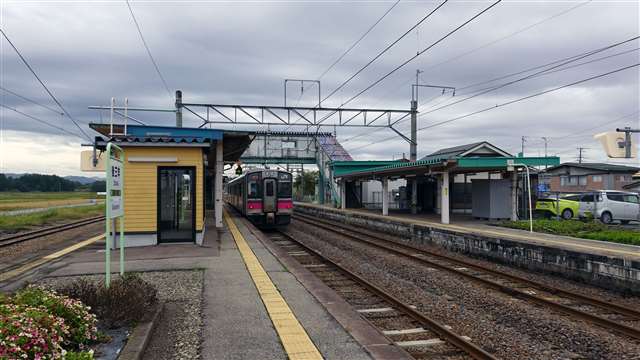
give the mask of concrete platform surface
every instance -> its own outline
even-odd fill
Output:
[[[430,220],[428,216],[393,212],[387,217],[370,210],[360,209],[338,209],[328,206],[304,203],[295,203],[295,211],[312,216],[319,217],[407,238],[416,243],[441,247],[450,251],[463,253],[540,272],[549,273],[618,291],[640,294],[640,246],[622,244],[517,230],[493,226],[485,222],[466,220],[453,219],[453,224],[444,224]]]
[[[198,269],[204,269],[203,306],[203,322],[201,352],[202,359],[288,359],[287,355],[230,232],[225,228],[219,232],[214,228],[207,229],[207,236],[203,246],[192,244],[175,244],[125,249],[127,271],[152,271]],[[230,214],[268,275],[323,357],[327,359],[372,359],[370,355],[343,327],[331,314],[275,256],[254,236],[255,229],[248,229],[248,225],[235,215]],[[104,241],[102,240],[58,260],[43,265],[4,285],[1,290],[10,291],[41,278],[89,274],[102,274],[104,270]],[[118,266],[119,250],[113,250],[111,270],[116,273]]]
[[[348,213],[357,213],[383,219],[392,219],[396,221],[412,224],[417,224],[449,230],[458,232],[490,236],[542,245],[557,247],[561,249],[588,252],[595,255],[614,256],[619,256],[629,260],[640,261],[640,246],[593,240],[543,233],[531,233],[525,230],[513,229],[496,226],[485,220],[477,220],[467,215],[451,215],[451,224],[443,224],[439,222],[439,215],[429,214],[415,214],[389,209],[389,216],[383,216],[379,211],[367,209],[336,209],[330,206],[304,203],[296,203],[296,205],[322,208],[342,211]]]

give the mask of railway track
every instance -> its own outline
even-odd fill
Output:
[[[393,342],[404,349],[412,356],[417,359],[426,358],[452,358],[497,359],[492,355],[476,345],[468,338],[455,333],[447,326],[439,323],[420,312],[413,306],[404,302],[375,284],[326,257],[322,254],[302,243],[290,234],[278,230],[267,234],[273,242],[282,247],[299,262],[339,294],[370,322],[377,327]]]
[[[294,219],[321,229],[339,234],[359,243],[374,247],[393,254],[413,260],[428,267],[446,271],[476,282],[514,297],[520,298],[539,305],[545,306],[578,319],[593,323],[612,331],[640,340],[640,312],[614,303],[565,290],[462,260],[437,253],[403,243],[388,238],[365,230],[352,227],[348,228],[343,224],[296,214]]]
[[[104,220],[105,216],[98,216],[60,225],[52,226],[36,230],[14,234],[6,237],[0,238],[0,248],[31,240],[63,231],[73,229],[87,225],[99,222]]]

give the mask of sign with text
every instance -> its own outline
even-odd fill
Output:
[[[110,173],[108,177],[109,184],[108,188],[110,200],[108,206],[110,206],[110,218],[114,218],[118,217],[123,216],[122,196],[122,184],[123,180],[122,175],[122,169],[123,163],[118,159],[111,159],[110,164]]]

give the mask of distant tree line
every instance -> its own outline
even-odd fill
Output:
[[[54,175],[29,174],[25,174],[19,177],[9,177],[4,174],[0,174],[0,191],[9,191],[28,192],[32,191],[47,192],[89,191],[96,192],[101,191],[105,191],[105,181],[99,181],[86,185]]]

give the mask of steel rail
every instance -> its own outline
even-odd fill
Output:
[[[467,267],[472,268],[514,281],[524,283],[532,287],[554,294],[581,301],[593,306],[599,307],[605,310],[614,310],[619,313],[640,320],[640,311],[635,310],[585,295],[566,290],[522,277],[504,272],[480,265],[444,255],[414,246],[408,244],[398,243],[377,235],[354,229],[344,229],[347,231],[367,236],[402,247],[409,250],[422,252],[434,257],[437,257]],[[304,215],[297,214],[294,216],[334,226],[338,224],[310,217]]]
[[[407,249],[414,253],[409,253],[396,249],[390,246],[379,244],[346,232],[358,233],[358,231],[347,229],[338,230],[334,227],[340,224],[332,223],[333,227],[324,225],[316,219],[303,218],[296,214],[295,219],[350,238],[359,242],[412,259],[427,265],[476,281],[507,294],[520,297],[535,303],[543,305],[577,318],[591,322],[625,335],[640,340],[640,329],[621,324],[603,317],[578,310],[573,308],[496,282],[424,258],[420,255],[436,257],[444,260],[478,270],[487,272],[497,276],[506,277],[516,281],[521,281],[530,284],[538,284],[529,280],[522,280],[518,277],[482,267],[474,264],[458,260],[405,244],[401,244],[370,234],[360,232],[360,234]],[[563,290],[557,289],[559,293],[574,294],[576,299],[588,299],[584,302],[594,301],[592,305],[611,311],[616,311],[640,320],[640,313],[617,305]],[[555,289],[546,285],[540,285],[540,289],[545,287]]]
[[[52,226],[41,229],[15,234],[7,237],[0,238],[0,247],[3,247],[15,244],[56,233],[62,231],[64,231],[99,222],[104,220],[104,216],[91,217],[93,218],[83,219],[75,222]]]
[[[462,350],[475,359],[488,359],[495,360],[495,357],[478,346],[453,332],[434,320],[403,302],[383,289],[346,268],[339,263],[332,260],[321,253],[303,243],[287,233],[277,230],[277,232],[305,249],[309,252],[335,267],[379,297],[390,303],[394,307],[425,326],[451,344]]]

